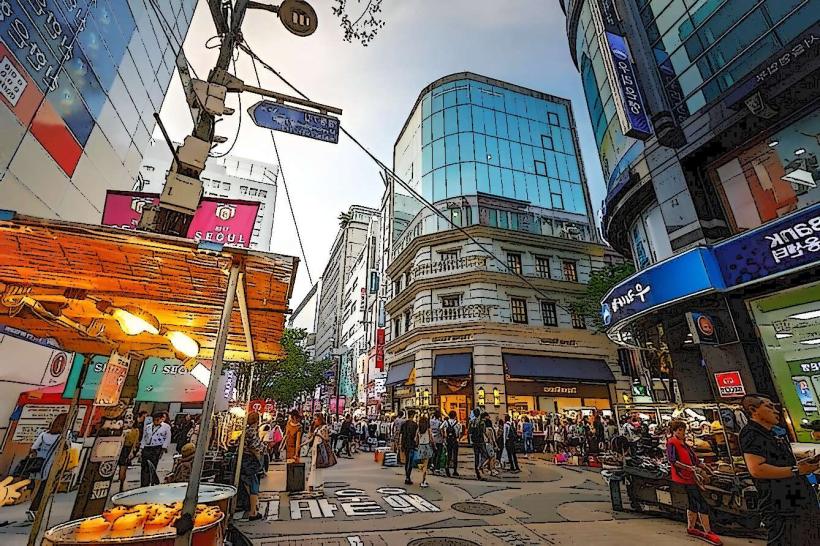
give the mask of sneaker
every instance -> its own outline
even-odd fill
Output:
[[[722,546],[722,542],[719,536],[713,532],[702,532],[702,538],[706,541],[715,546]]]
[[[687,534],[699,538],[705,538],[705,534],[700,529],[694,528],[687,528]]]
[[[27,521],[32,522],[34,521],[36,516],[35,512],[31,510],[27,510],[25,513]]]
[[[425,488],[429,487],[429,484],[425,481],[420,484],[420,487]]]
[[[413,485],[413,482],[411,480],[407,479],[406,479],[404,483],[406,484],[404,485]]]

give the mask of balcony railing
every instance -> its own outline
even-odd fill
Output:
[[[452,273],[472,269],[486,269],[488,260],[487,256],[465,256],[467,257],[450,258],[419,265],[412,269],[411,274],[411,281],[417,279],[444,273]]]
[[[455,321],[469,319],[477,319],[490,318],[491,312],[497,306],[484,304],[469,304],[463,306],[429,309],[416,312],[413,316],[413,321],[415,326],[436,322]]]

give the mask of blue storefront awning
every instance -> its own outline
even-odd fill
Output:
[[[415,366],[414,360],[410,360],[390,365],[385,385],[388,386],[399,384],[406,382]]]
[[[615,377],[605,361],[596,359],[588,359],[510,354],[504,353],[503,359],[508,374],[513,377],[535,378],[542,379],[605,382],[616,382]]]
[[[433,371],[433,377],[454,377],[469,376],[471,371],[472,361],[472,353],[460,353],[456,354],[448,354],[436,355]]]

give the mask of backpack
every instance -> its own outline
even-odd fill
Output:
[[[484,433],[482,429],[481,422],[476,418],[470,425],[470,439],[473,444],[479,444],[484,443]]]
[[[448,419],[446,426],[446,438],[449,443],[456,443],[458,440],[458,434],[457,434],[455,425]]]
[[[507,441],[514,441],[517,439],[517,435],[516,428],[513,423],[509,423],[509,426],[507,434]]]

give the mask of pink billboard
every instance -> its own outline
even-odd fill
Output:
[[[188,238],[198,241],[205,241],[240,247],[249,247],[259,206],[259,202],[205,197],[201,201],[188,232]],[[143,207],[147,204],[158,204],[160,195],[151,193],[112,191],[108,190],[101,225],[136,230],[142,213]]]

